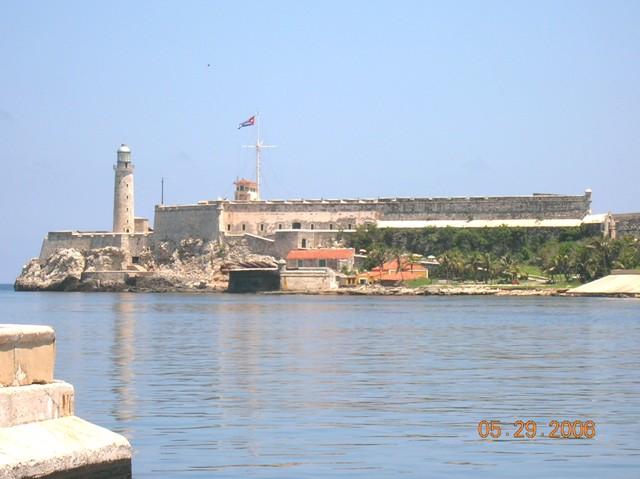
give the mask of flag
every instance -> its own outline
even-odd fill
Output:
[[[253,126],[255,122],[255,116],[252,116],[252,117],[245,121],[239,124],[238,129],[243,128],[241,127]]]

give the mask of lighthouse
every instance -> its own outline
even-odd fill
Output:
[[[134,171],[134,167],[131,162],[131,149],[126,145],[122,143],[117,152],[117,163],[114,167],[115,173],[114,198],[113,229],[115,233],[135,233],[133,169]]]

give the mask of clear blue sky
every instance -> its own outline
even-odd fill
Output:
[[[232,196],[235,177],[253,177],[253,152],[239,147],[255,141],[256,128],[235,128],[259,109],[262,117],[262,138],[279,147],[264,154],[263,198],[285,198],[504,195],[526,195],[536,192],[579,194],[591,187],[594,212],[639,212],[640,116],[640,3],[636,1],[365,1],[204,1],[2,2],[0,9],[0,128],[1,194],[0,282],[13,282],[27,260],[38,255],[43,237],[51,230],[108,230],[112,227],[113,169],[119,144],[128,143],[136,169],[136,215],[153,219],[154,205],[160,202],[161,178],[165,178],[165,204],[177,204]]]

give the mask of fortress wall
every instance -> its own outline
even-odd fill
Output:
[[[272,255],[284,259],[289,252],[294,249],[305,248],[313,249],[316,248],[330,248],[336,246],[338,238],[339,231],[335,230],[282,230],[275,233],[275,254]]]
[[[367,223],[375,223],[379,215],[374,211],[369,210],[359,211],[351,211],[341,205],[307,204],[295,204],[283,203],[279,204],[241,203],[230,203],[225,206],[222,218],[224,234],[253,234],[263,236],[271,235],[281,230],[293,229],[295,225],[299,229],[327,230],[354,229],[358,226]]]
[[[256,235],[250,234],[238,237],[246,241],[248,247],[251,252],[255,254],[267,255],[272,256],[276,256],[274,253],[276,252],[275,243],[273,239],[261,237]],[[226,238],[225,241],[228,242],[234,242],[230,238]]]
[[[640,213],[632,213],[628,214],[617,214],[613,215],[613,218],[616,223],[617,230],[617,234],[619,238],[629,235],[636,236],[640,236]]]
[[[112,233],[110,232],[90,232],[63,231],[59,232],[50,232],[44,240],[40,254],[40,260],[44,261],[53,254],[62,249],[72,248],[82,252],[109,247],[116,247],[125,249],[131,252],[131,256],[138,256],[141,252],[148,244],[149,235]]]
[[[157,206],[155,214],[155,241],[171,241],[175,243],[187,237],[217,240],[223,235],[235,235],[250,234],[269,237],[283,230],[293,229],[310,230],[350,230],[364,224],[382,221],[468,220],[473,219],[499,220],[516,219],[582,219],[590,212],[591,193],[588,189],[582,196],[559,195],[543,195],[500,197],[395,198],[333,200],[307,200],[217,201],[201,202],[196,205]]]
[[[302,222],[302,228],[310,228],[312,223],[316,229],[329,229],[330,224],[341,224],[336,229],[346,229],[350,222],[356,225],[379,220],[391,221],[450,220],[487,219],[581,219],[590,213],[591,193],[588,191],[582,196],[558,195],[542,195],[499,197],[452,197],[430,198],[385,198],[362,200],[307,200],[240,202],[230,202],[224,205],[225,214],[224,223],[231,226],[230,233],[242,233],[242,223],[246,223],[244,232],[250,232],[254,234],[267,234],[274,233],[267,228],[283,225],[282,229],[290,228],[294,222]],[[259,224],[264,224],[266,231],[248,231]]]
[[[154,241],[158,242],[165,241],[170,241],[176,244],[181,240],[188,237],[202,239],[206,241],[218,241],[220,237],[220,229],[221,203],[216,202],[206,204],[175,206],[156,206],[154,222]]]
[[[338,238],[339,231],[335,230],[279,230],[276,234],[266,238],[251,234],[243,235],[233,235],[225,237],[225,242],[232,243],[238,241],[244,241],[252,252],[256,254],[262,254],[272,256],[278,259],[284,259],[291,250],[302,248],[330,248],[336,246]]]
[[[580,219],[590,213],[591,194],[580,196],[550,195],[540,195],[516,197],[461,197],[416,199],[412,200],[402,199],[385,201],[382,214],[385,221],[408,220],[467,220],[471,218],[476,219],[496,220],[507,219]]]

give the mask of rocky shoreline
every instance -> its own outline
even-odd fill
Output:
[[[503,288],[472,284],[472,285],[436,285],[413,288],[398,286],[389,286],[371,285],[319,291],[279,291],[260,293],[272,295],[288,295],[292,294],[305,295],[336,295],[367,296],[468,296],[472,295],[485,296],[558,296],[566,294],[567,288],[537,288],[533,287],[511,288]]]
[[[121,249],[112,247],[84,252],[73,249],[62,249],[44,260],[34,258],[26,264],[14,285],[15,291],[112,292],[163,293],[225,293],[228,286],[228,270],[235,268],[273,268],[278,265],[273,257],[252,254],[245,244],[223,245],[213,242],[206,243],[198,240],[184,240],[178,245],[162,243],[147,251],[133,263]],[[564,294],[567,289],[543,287],[533,285],[511,286],[495,286],[479,284],[439,284],[414,288],[399,286],[368,285],[319,291],[277,291],[262,294],[320,294],[325,295],[434,296],[486,295],[501,296],[555,296]]]
[[[245,244],[221,245],[216,242],[204,242],[200,240],[182,240],[178,246],[165,241],[155,245],[152,249],[147,249],[135,261],[120,248],[110,247],[83,252],[72,248],[60,250],[45,259],[34,258],[25,265],[13,286],[16,291],[110,292],[221,292],[226,290],[228,283],[228,269],[249,267],[258,268],[273,268],[277,266],[274,257],[252,254]]]

